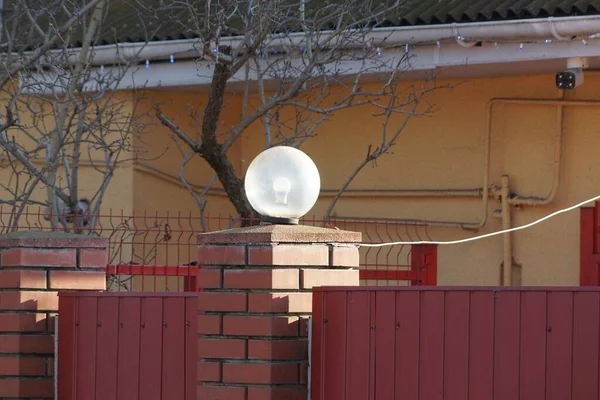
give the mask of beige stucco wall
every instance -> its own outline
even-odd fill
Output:
[[[452,189],[481,187],[484,161],[483,145],[486,126],[485,109],[490,99],[500,97],[555,99],[559,97],[551,75],[442,82],[452,84],[455,88],[440,90],[428,98],[438,109],[432,116],[412,119],[391,153],[379,159],[376,166],[367,166],[352,184],[352,189]],[[555,106],[499,105],[493,111],[491,166],[491,183],[500,184],[501,175],[510,174],[512,189],[520,195],[545,197],[551,189],[557,112]],[[520,225],[597,194],[600,186],[600,158],[596,155],[599,148],[597,128],[600,124],[600,113],[593,107],[574,108],[565,107],[563,161],[560,189],[552,206],[513,208],[513,223]],[[514,233],[514,261],[522,266],[522,284],[527,285],[577,285],[579,278],[579,213],[571,212],[527,230]],[[377,146],[381,133],[381,119],[372,116],[372,110],[365,108],[338,112],[318,128],[316,137],[309,139],[302,147],[315,161],[321,172],[323,189],[336,189],[365,155],[368,144]],[[152,126],[143,139],[153,155],[163,154],[158,159],[143,162],[157,170],[140,167],[134,172],[134,207],[137,211],[146,210],[195,212],[195,204],[178,182],[155,170],[177,176],[182,156],[164,127]],[[409,198],[380,194],[345,195],[334,209],[337,216],[377,217],[475,222],[479,219],[481,198]],[[499,283],[502,254],[502,237],[498,236],[465,244],[439,247],[439,285],[495,285]],[[207,95],[199,93],[152,92],[152,99],[161,103],[167,113],[176,117],[176,122],[193,135],[194,125],[186,116],[185,104],[203,106]],[[229,153],[233,162],[242,172],[264,145],[263,130],[261,124],[254,124]],[[475,233],[457,228],[430,228],[417,234],[403,227],[388,223],[388,236],[379,231],[381,239],[406,240],[428,236],[433,239],[444,240],[470,237]],[[566,99],[598,99],[599,77],[588,74],[584,86],[566,94]],[[241,97],[233,94],[228,96],[221,124],[225,128],[236,122],[241,113]],[[186,174],[192,183],[205,184],[212,175],[200,159],[189,164]],[[232,209],[221,195],[209,195],[209,213],[230,213]],[[490,199],[488,223],[478,234],[501,230],[501,222],[490,214],[501,205],[496,199]],[[332,195],[325,191],[311,213],[321,218]],[[340,228],[361,229],[363,225],[336,223]],[[372,229],[368,231],[372,240],[378,239]]]
[[[29,138],[21,131],[17,129],[9,129],[6,133],[27,150],[35,149],[36,144],[33,138],[40,139],[55,126],[55,116],[49,108],[52,102],[47,99],[43,100],[34,97],[28,98],[20,95],[18,106],[20,107],[19,122],[32,138]],[[117,214],[121,213],[130,214],[133,210],[133,171],[130,153],[123,152],[120,159],[124,161],[118,165],[109,187],[103,198],[101,213],[108,214],[112,211]],[[79,186],[79,197],[91,199],[97,192],[101,186],[103,175],[93,165],[103,168],[105,154],[86,143],[81,146],[81,154]],[[117,140],[120,136],[117,126],[121,126],[133,113],[131,94],[126,92],[119,92],[109,98],[114,107],[112,120],[114,123],[112,137],[106,137],[105,141]],[[0,182],[14,189],[17,184],[13,170],[8,167],[10,160],[5,157],[0,159],[2,166],[0,170]],[[40,215],[41,207],[35,205],[28,207],[29,217],[23,217],[19,225],[24,228],[44,223]],[[46,186],[40,183],[32,195],[32,199],[38,201],[46,201]],[[37,152],[38,158],[31,158],[32,163],[38,168],[43,170],[45,163],[45,150]],[[61,187],[66,187],[64,169],[60,164],[57,178]],[[4,206],[2,213],[2,228],[7,223],[10,212],[10,206]],[[24,105],[27,101],[38,110],[34,122],[31,114]],[[8,201],[11,197],[4,188],[0,187],[0,198]],[[24,188],[25,176],[21,176],[19,185]],[[72,155],[72,148],[65,146],[68,155]],[[2,100],[7,101],[7,96],[4,92]]]

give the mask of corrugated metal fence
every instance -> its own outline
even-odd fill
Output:
[[[64,400],[100,399],[105,400],[129,399],[157,400],[168,399],[195,400],[197,396],[197,295],[193,293],[108,293],[86,292],[61,292],[59,297],[58,382],[59,399]]]
[[[589,400],[599,398],[600,288],[439,288],[423,287],[393,288],[315,288],[313,308],[312,379],[312,400],[439,400],[472,399],[476,400],[553,399]]]

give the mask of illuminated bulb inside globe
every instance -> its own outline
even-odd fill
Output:
[[[287,204],[287,200],[291,189],[291,182],[287,178],[283,177],[279,177],[273,181],[273,190],[275,193],[275,203],[278,204],[283,204],[283,205]]]

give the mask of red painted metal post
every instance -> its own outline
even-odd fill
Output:
[[[437,245],[413,245],[411,251],[411,267],[410,269],[412,277],[411,281],[411,286],[437,286]]]
[[[437,286],[437,257],[438,245],[424,245],[424,257],[425,275],[423,279],[422,286]]]
[[[75,361],[77,357],[75,345],[77,341],[76,334],[76,316],[77,312],[76,303],[77,299],[73,297],[67,297],[59,296],[59,304],[60,316],[58,322],[58,329],[60,333],[58,336],[58,349],[59,353],[58,362],[58,391],[64,400],[76,400],[75,390]]]
[[[581,208],[580,213],[580,286],[596,286],[600,284],[599,268],[598,263],[593,261],[593,256],[596,252],[596,232],[597,208]]]
[[[311,400],[324,400],[322,394],[323,378],[323,348],[324,312],[325,293],[317,289],[313,290],[312,307],[313,314],[311,322],[312,328],[310,367],[311,376],[310,395]]]

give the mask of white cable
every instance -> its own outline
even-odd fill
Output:
[[[380,247],[400,245],[416,245],[423,244],[446,245],[459,244],[478,240],[507,233],[526,229],[531,227],[556,216],[576,209],[581,207],[588,203],[600,200],[600,195],[599,195],[574,205],[557,211],[556,211],[546,216],[527,224],[503,230],[468,238],[458,240],[448,241],[403,241],[382,243],[370,244],[361,243],[358,247]]]

